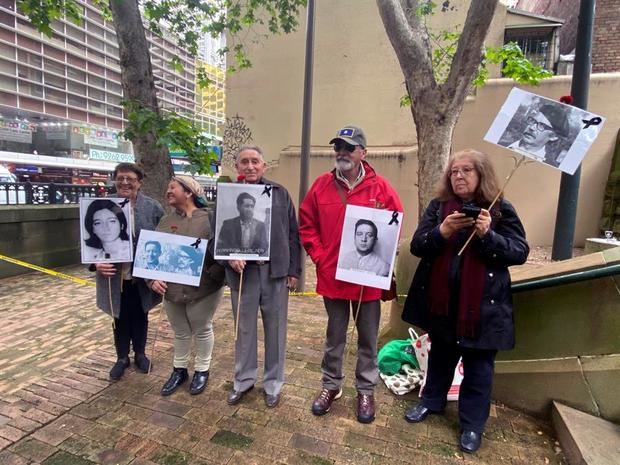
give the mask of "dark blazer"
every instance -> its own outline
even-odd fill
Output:
[[[241,221],[240,217],[236,217],[224,221],[219,234],[217,248],[218,252],[224,254],[229,252],[225,249],[237,249],[238,252],[258,253],[259,255],[263,255],[267,252],[268,244],[266,230],[264,223],[256,219],[252,219],[254,232],[254,235],[251,239],[250,247],[251,251],[241,250],[241,245],[242,241],[241,234]]]
[[[469,246],[482,260],[486,265],[485,286],[480,309],[481,317],[479,336],[474,339],[462,337],[458,339],[458,344],[463,347],[493,350],[506,350],[514,347],[514,327],[509,266],[522,264],[526,261],[529,251],[524,229],[513,206],[507,200],[501,200],[493,215],[490,231],[482,239],[475,236]],[[441,202],[435,198],[427,207],[411,242],[411,253],[421,258],[405,302],[402,319],[431,333],[449,337],[449,332],[455,328],[455,316],[439,316],[430,314],[429,293],[433,262],[435,258],[440,255],[446,242],[438,231],[442,221]],[[456,337],[454,331],[452,338]]]

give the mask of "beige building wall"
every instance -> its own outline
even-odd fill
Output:
[[[405,206],[404,236],[411,235],[417,224],[417,166],[415,128],[409,108],[400,108],[399,101],[405,92],[402,75],[373,0],[335,0],[328,2],[317,2],[312,134],[311,180],[332,167],[333,156],[327,143],[341,126],[352,123],[361,126],[367,133],[370,163],[397,188]],[[303,86],[304,28],[302,24],[299,33],[270,39],[250,50],[253,68],[231,76],[227,83],[227,112],[229,117],[239,115],[252,133],[253,142],[263,147],[272,166],[269,176],[287,187],[295,199],[298,195]],[[596,234],[602,206],[602,196],[611,161],[612,149],[620,123],[614,97],[620,90],[620,74],[594,75],[591,83],[589,110],[608,117],[606,126],[584,161],[577,221],[576,242],[580,246],[586,238]],[[514,203],[523,219],[531,245],[550,245],[553,238],[560,172],[544,165],[530,164],[519,169],[507,190],[507,198]],[[514,83],[498,78],[490,82],[467,101],[454,136],[454,150],[475,147],[490,153],[501,177],[510,172],[512,152],[481,140]],[[524,89],[555,99],[570,93],[570,77],[554,77],[535,89]],[[502,43],[506,9],[500,5],[487,42],[497,45]],[[462,24],[466,12],[462,1],[457,3],[457,11],[438,14],[456,24]]]

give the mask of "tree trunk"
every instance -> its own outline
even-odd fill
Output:
[[[439,103],[433,104],[426,99],[423,104],[419,104],[412,108],[412,113],[415,121],[418,141],[418,206],[419,218],[423,214],[424,210],[435,196],[438,183],[444,171],[451,152],[452,138],[459,112],[451,113],[448,117],[440,111],[432,111],[439,107]]]
[[[137,0],[110,0],[109,4],[111,10],[119,47],[122,86],[125,100],[135,102],[159,114],[159,111],[148,45]],[[149,131],[132,140],[136,161],[142,165],[146,174],[142,190],[148,195],[160,201],[164,206],[165,192],[168,181],[173,174],[172,166],[167,147],[158,146],[155,134]]]
[[[436,81],[434,74],[429,37],[417,14],[418,0],[376,0],[386,32],[398,59],[412,103],[412,113],[417,130],[418,148],[418,186],[419,214],[420,216],[434,195],[436,186],[447,163],[450,154],[453,134],[458,119],[471,86],[471,82],[479,66],[482,56],[482,47],[497,5],[497,0],[475,1],[471,2],[465,22],[446,82],[441,84]]]

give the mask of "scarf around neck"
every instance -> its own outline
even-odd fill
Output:
[[[450,270],[452,265],[459,267],[459,285],[458,302],[452,302],[457,308],[457,337],[463,337],[474,338],[478,337],[480,324],[480,309],[484,292],[486,267],[470,243],[459,258],[457,254],[464,243],[463,235],[455,233],[448,239],[442,252],[434,261],[431,274],[431,283],[429,296],[431,313],[435,315],[449,316],[449,312],[451,291]],[[453,198],[441,204],[441,220],[453,212],[461,209],[462,204],[460,200]],[[469,236],[471,229],[467,229],[465,237]]]

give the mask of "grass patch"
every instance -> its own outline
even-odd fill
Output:
[[[310,371],[314,372],[321,373],[321,364],[318,363],[308,362],[305,364],[305,368]]]
[[[304,464],[311,465],[333,465],[335,461],[314,455],[312,455],[302,451],[298,451],[298,455]]]
[[[61,451],[49,457],[42,462],[42,465],[91,465],[95,463],[84,458],[73,455],[63,451]]]
[[[158,463],[162,465],[186,465],[189,463],[189,459],[188,455],[179,451],[175,450],[165,450],[158,452],[153,456],[151,460]]]
[[[239,450],[244,449],[248,447],[253,443],[253,439],[238,433],[233,432],[224,430],[220,430],[211,438],[211,442],[230,448]]]

